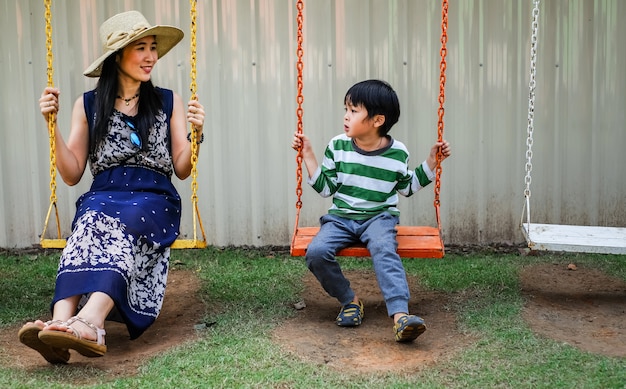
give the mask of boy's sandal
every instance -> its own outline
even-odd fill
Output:
[[[106,333],[104,329],[97,327],[86,320],[77,316],[73,316],[66,322],[61,324],[71,330],[70,332],[55,330],[42,330],[38,336],[41,341],[52,347],[75,350],[82,355],[88,357],[99,357],[104,355],[107,350],[104,337]],[[96,335],[97,341],[82,339],[79,331],[71,326],[77,321],[84,324],[92,330]]]
[[[41,341],[38,336],[42,329],[42,328],[34,323],[26,323],[18,332],[18,337],[20,342],[40,353],[47,362],[54,364],[66,364],[70,358],[70,354],[68,348],[60,348],[51,346]],[[58,320],[44,322],[45,326],[48,326],[52,324],[64,324],[62,321]]]
[[[352,303],[343,306],[341,310],[336,319],[336,324],[339,326],[348,327],[359,326],[361,323],[364,316],[364,307],[362,301],[359,301],[358,304]]]
[[[426,329],[426,327],[423,319],[417,316],[413,315],[405,315],[398,320],[394,326],[395,338],[396,342],[408,342],[412,341],[422,334]]]

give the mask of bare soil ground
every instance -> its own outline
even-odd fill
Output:
[[[197,339],[197,332],[193,327],[203,319],[205,311],[204,307],[198,296],[201,281],[190,271],[174,270],[169,273],[168,284],[161,314],[153,325],[139,338],[131,341],[125,325],[115,322],[106,321],[106,342],[108,350],[104,357],[88,358],[72,351],[69,365],[60,365],[59,373],[67,380],[72,378],[72,371],[92,369],[112,378],[137,374],[139,366],[148,359],[183,343]],[[37,352],[21,344],[16,336],[21,325],[0,329],[0,361],[3,365],[33,371],[52,367]]]
[[[579,267],[574,264],[555,263],[537,265],[524,269],[521,275],[521,284],[523,292],[527,299],[523,316],[532,329],[542,336],[567,343],[588,352],[615,357],[626,357],[626,282],[609,276],[597,270]]]
[[[320,365],[325,365],[342,370],[363,372],[414,371],[436,363],[439,359],[449,357],[473,340],[470,336],[460,333],[457,328],[455,315],[449,306],[456,297],[442,293],[424,290],[414,278],[408,278],[412,297],[409,307],[411,313],[421,316],[426,321],[427,331],[413,343],[398,343],[394,341],[393,320],[387,316],[386,308],[373,271],[345,272],[353,288],[364,304],[365,313],[363,323],[358,327],[340,327],[336,325],[335,318],[341,308],[335,299],[328,297],[312,274],[306,275],[304,279],[305,290],[303,297],[306,308],[298,311],[296,317],[275,330],[273,335],[276,341],[299,358]],[[411,357],[407,359],[407,353],[411,353]]]
[[[389,319],[373,273],[364,271],[347,273],[354,287],[365,303],[365,320],[358,328],[340,328],[333,322],[338,310],[337,302],[327,296],[309,273],[304,279],[305,289],[302,299],[307,306],[273,332],[272,337],[279,346],[301,359],[316,364],[357,371],[415,371],[449,358],[475,340],[458,330],[455,315],[450,306],[464,297],[424,290],[416,279],[409,279],[412,296],[410,307],[412,313],[422,316],[427,324],[428,330],[412,344],[400,344],[393,341],[392,323]],[[583,350],[603,355],[626,357],[626,283],[595,270],[583,268],[569,269],[567,263],[530,265],[521,272],[521,287],[527,302],[522,316],[534,331],[542,336],[568,343]],[[124,325],[106,322],[108,353],[102,358],[89,359],[73,353],[70,363],[62,369],[95,369],[112,378],[137,374],[139,366],[148,359],[184,342],[197,340],[194,325],[202,320],[204,309],[198,297],[199,282],[192,272],[174,269],[170,274],[163,310],[155,324],[139,339],[130,342]],[[17,339],[18,326],[0,329],[0,361],[3,365],[32,371],[49,368],[48,364],[35,352],[20,344]],[[411,352],[413,357],[406,359],[406,352]]]

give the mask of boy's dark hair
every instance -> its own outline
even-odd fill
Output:
[[[344,104],[350,103],[354,106],[362,106],[368,111],[368,118],[372,118],[377,115],[383,115],[385,118],[385,122],[379,129],[379,136],[386,136],[394,124],[398,121],[400,114],[400,109],[399,100],[394,90],[387,82],[380,80],[366,80],[353,85],[347,92],[344,99]]]

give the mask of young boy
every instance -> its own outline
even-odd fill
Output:
[[[307,136],[296,133],[292,143],[294,149],[302,148],[303,159],[309,176],[307,182],[323,197],[333,196],[333,203],[328,213],[321,218],[321,228],[308,247],[306,254],[306,264],[329,295],[336,298],[342,306],[336,320],[337,325],[350,327],[360,325],[364,316],[363,304],[351,287],[334,256],[338,251],[356,242],[364,242],[371,254],[374,270],[386,305],[388,314],[394,321],[395,340],[399,342],[411,342],[426,330],[424,322],[419,316],[409,315],[408,304],[410,296],[405,271],[400,258],[396,251],[397,245],[395,227],[399,222],[398,193],[408,197],[431,182],[435,177],[437,153],[440,149],[444,159],[451,155],[451,148],[446,140],[434,144],[426,161],[412,171],[408,166],[409,154],[405,145],[388,135],[391,128],[398,120],[400,113],[398,97],[389,84],[379,80],[368,80],[357,83],[348,90],[345,97],[344,133],[333,138],[326,148],[320,168]]]

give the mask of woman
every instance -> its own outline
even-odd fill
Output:
[[[126,323],[131,339],[139,337],[155,320],[162,306],[167,277],[170,246],[179,234],[181,204],[179,195],[171,182],[172,172],[180,179],[186,179],[191,173],[191,140],[186,128],[184,108],[181,98],[170,90],[154,87],[151,81],[151,73],[158,60],[183,38],[182,30],[169,26],[151,26],[142,14],[135,10],[115,15],[103,23],[99,31],[105,52],[85,70],[85,76],[99,78],[96,88],[77,99],[72,110],[70,134],[66,143],[55,124],[56,156],[57,168],[64,182],[73,186],[80,181],[88,161],[93,178],[91,189],[79,198],[70,236],[62,253],[51,307],[53,316],[47,323],[39,320],[25,324],[18,334],[21,342],[37,351],[50,363],[68,363],[71,348],[88,357],[103,356],[106,351],[104,324],[107,317],[112,311]],[[59,111],[59,89],[46,87],[39,101],[41,112],[47,121]],[[204,109],[197,100],[188,102],[186,117],[197,131],[198,144],[203,140]]]

